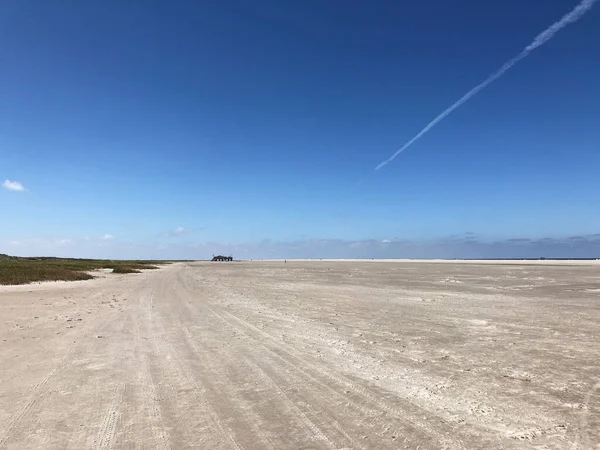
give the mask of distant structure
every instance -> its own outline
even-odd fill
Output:
[[[217,255],[216,257],[214,254],[211,261],[223,261],[228,262],[233,261],[233,256],[230,255],[230,256]]]

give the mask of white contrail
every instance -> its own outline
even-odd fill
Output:
[[[581,18],[584,14],[590,10],[597,0],[582,0],[580,4],[554,24],[540,34],[519,54],[507,62],[499,69],[491,75],[484,81],[468,92],[461,98],[434,119],[414,137],[405,144],[389,158],[379,164],[374,170],[380,169],[395,159],[396,157],[424,135],[438,123],[480,91],[500,77],[512,67],[527,56],[534,50],[550,40],[556,33],[569,24],[575,22]]]

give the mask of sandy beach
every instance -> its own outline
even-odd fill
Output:
[[[88,281],[0,287],[0,449],[370,449],[598,449],[600,442],[600,275],[597,261],[343,261],[286,261],[178,263],[140,274],[106,276]]]

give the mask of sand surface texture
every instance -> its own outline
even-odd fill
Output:
[[[0,449],[461,449],[600,449],[600,265],[479,263],[291,261],[287,262],[182,263],[135,275],[112,275],[89,281],[0,288]]]

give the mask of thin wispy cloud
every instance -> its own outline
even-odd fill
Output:
[[[109,234],[104,234],[102,237],[103,240],[109,240],[114,239],[114,236]]]
[[[166,231],[161,232],[158,236],[165,237],[181,237],[187,235],[193,234],[200,230],[205,229],[202,227],[195,227],[191,228],[180,226],[179,227]]]
[[[20,192],[25,191],[25,187],[20,183],[16,181],[5,180],[2,186],[6,189],[10,191]]]
[[[188,231],[183,227],[177,227],[177,228],[171,231],[170,234],[173,236],[179,236],[184,234]]]
[[[499,69],[478,85],[473,88],[457,101],[436,117],[428,124],[416,135],[405,144],[390,157],[379,164],[375,169],[376,171],[382,168],[391,162],[401,153],[432,129],[432,128],[475,95],[499,78],[512,67],[525,58],[534,50],[541,46],[553,38],[555,34],[568,25],[577,21],[587,13],[598,0],[583,0],[570,12],[537,36],[537,37],[516,56],[507,62]]]
[[[186,228],[181,226],[174,229],[175,230],[171,230],[167,233],[169,236],[176,237],[191,234],[192,234],[204,228]]]

